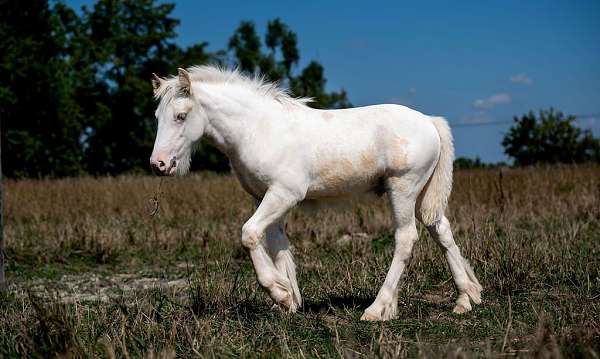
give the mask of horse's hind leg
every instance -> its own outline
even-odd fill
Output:
[[[292,254],[289,247],[289,242],[286,235],[284,221],[283,219],[269,226],[266,231],[266,242],[269,253],[278,271],[283,275],[288,278],[292,287],[294,299],[298,308],[302,305],[302,300],[297,282],[295,265]]]
[[[392,319],[396,316],[397,312],[398,299],[398,286],[399,280],[406,266],[414,244],[418,238],[418,234],[415,221],[415,196],[405,191],[406,186],[401,183],[402,179],[396,178],[392,178],[388,180],[388,191],[396,227],[395,232],[395,245],[393,259],[383,285],[378,294],[373,304],[366,309],[360,320],[382,321]]]
[[[454,240],[451,230],[449,222],[444,215],[440,220],[431,225],[427,226],[428,231],[437,242],[444,253],[451,271],[459,295],[453,312],[461,314],[471,310],[470,298],[474,303],[481,304],[481,294],[482,288],[474,274],[470,266],[462,256]]]

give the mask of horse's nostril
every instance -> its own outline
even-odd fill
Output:
[[[162,169],[163,168],[166,166],[164,161],[158,161],[158,167]]]

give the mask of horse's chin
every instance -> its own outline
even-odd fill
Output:
[[[177,176],[183,176],[189,173],[190,165],[191,161],[190,157],[186,157],[179,160],[178,159],[177,164],[173,171],[172,175],[171,173],[168,175]]]

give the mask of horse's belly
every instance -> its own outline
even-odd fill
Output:
[[[321,167],[319,169],[308,187],[306,197],[308,199],[318,199],[336,197],[345,197],[358,195],[370,192],[376,192],[381,191],[382,183],[382,175],[375,163],[370,166],[356,167],[352,162],[345,160],[341,160],[334,165]]]
[[[371,191],[382,182],[386,167],[385,147],[374,128],[369,131],[362,131],[361,135],[346,136],[344,141],[339,141],[337,146],[328,144],[317,147],[310,168],[310,182],[306,197],[310,199],[316,198],[355,195]]]

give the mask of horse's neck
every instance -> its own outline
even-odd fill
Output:
[[[218,148],[228,156],[230,157],[240,152],[243,145],[243,141],[247,134],[248,128],[255,128],[256,121],[268,121],[269,119],[259,117],[261,113],[265,113],[264,108],[264,102],[257,101],[256,95],[249,96],[243,91],[227,88],[223,86],[212,89],[212,91],[205,91],[198,96],[199,99],[208,116],[208,123],[205,132],[206,137]]]

